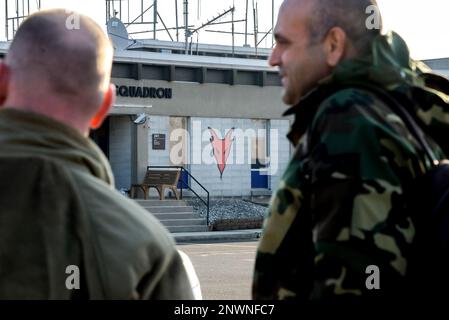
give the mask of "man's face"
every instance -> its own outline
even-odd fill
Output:
[[[301,97],[314,87],[318,81],[329,74],[331,70],[327,65],[321,41],[312,43],[309,36],[309,26],[308,21],[313,9],[311,0],[286,0],[282,5],[279,12],[277,24],[275,30],[276,45],[272,52],[269,61],[270,65],[274,66],[278,66],[284,89],[282,98],[285,104],[294,105],[298,103]]]

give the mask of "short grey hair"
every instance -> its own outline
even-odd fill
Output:
[[[378,29],[368,29],[366,23],[370,15],[365,12],[369,6],[377,6],[377,0],[313,0],[313,11],[310,20],[310,42],[317,42],[322,41],[332,27],[339,27],[343,29],[359,54],[364,54],[369,53],[373,39],[381,33],[382,27],[382,20],[379,15],[380,24]],[[378,9],[375,13],[379,13]]]

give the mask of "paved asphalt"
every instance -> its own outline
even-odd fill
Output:
[[[247,241],[245,242],[218,242],[208,243],[180,244],[176,247],[187,254],[191,260],[194,266],[200,281],[203,299],[208,300],[249,300],[251,297],[251,285],[257,241]]]

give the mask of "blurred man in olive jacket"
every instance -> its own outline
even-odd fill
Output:
[[[63,10],[50,10],[31,15],[19,28],[4,61],[0,65],[0,299],[192,299],[193,295],[185,269],[172,239],[157,220],[134,202],[125,198],[114,190],[111,169],[104,155],[88,137],[89,130],[100,126],[114,101],[115,93],[110,81],[113,52],[110,42],[97,24],[85,16],[79,16],[79,27],[69,25],[71,15]]]

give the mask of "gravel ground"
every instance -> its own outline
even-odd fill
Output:
[[[237,219],[254,219],[263,218],[265,215],[266,207],[262,205],[255,204],[248,201],[243,200],[239,199],[211,199],[210,204],[209,219],[211,224],[218,220]],[[201,216],[206,216],[206,207],[200,200],[196,199],[185,199],[188,204],[194,207],[195,211],[197,209]]]

